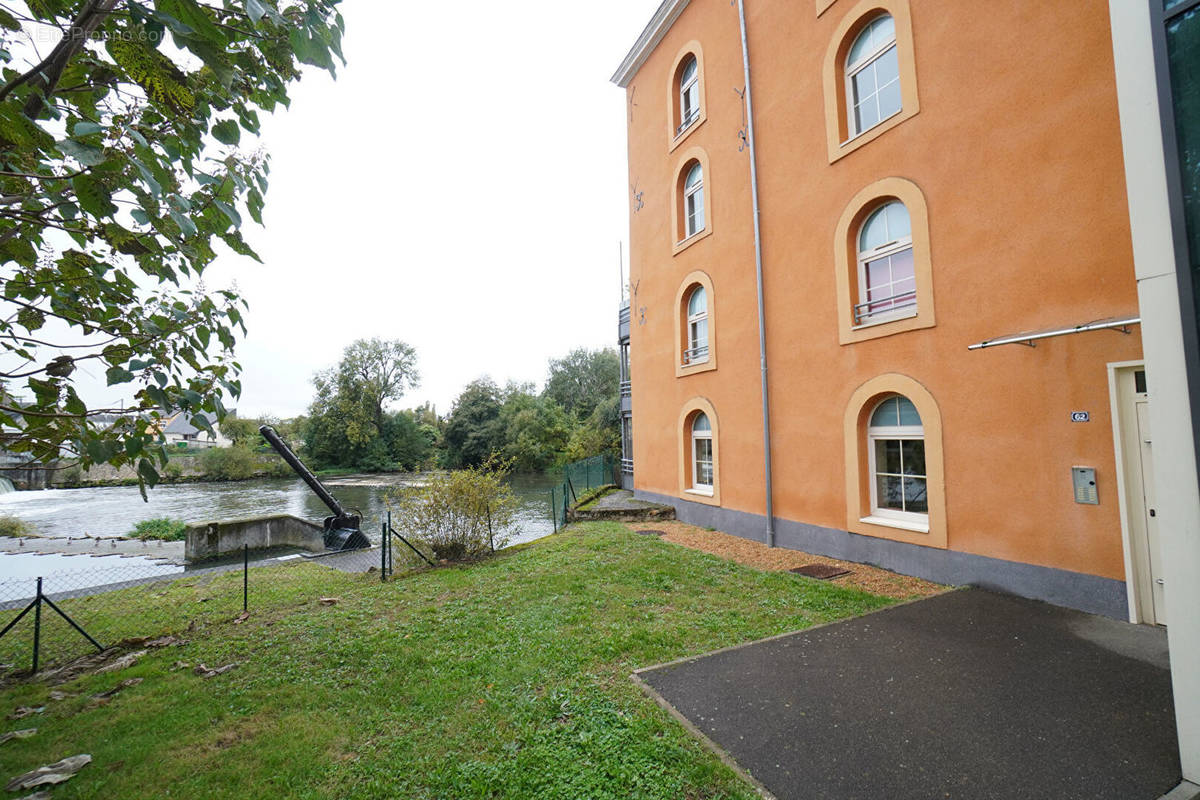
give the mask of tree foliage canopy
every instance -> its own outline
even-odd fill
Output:
[[[258,134],[261,115],[288,103],[288,88],[306,64],[334,72],[343,26],[336,0],[0,0],[0,304],[0,425],[19,433],[4,446],[44,463],[69,453],[83,465],[136,463],[143,483],[153,485],[167,456],[158,433],[160,419],[181,409],[199,426],[208,427],[200,411],[223,416],[222,395],[237,397],[239,367],[232,354],[237,334],[244,331],[244,303],[235,291],[207,292],[200,278],[217,255],[218,240],[235,253],[258,258],[239,233],[246,216],[261,224],[268,172],[267,155],[237,149],[245,133]],[[110,386],[125,385],[134,402],[119,409],[90,407],[75,389],[77,369],[98,366]]]
[[[594,351],[579,347],[560,359],[551,359],[549,363],[549,375],[544,392],[545,396],[579,419],[587,418],[601,402],[618,394],[619,362],[616,351],[612,347]]]
[[[344,466],[373,471],[418,467],[427,457],[431,442],[412,412],[389,413],[388,406],[403,396],[406,391],[419,385],[415,349],[401,341],[374,338],[355,341],[347,347],[337,367],[317,373],[313,379],[316,396],[310,408],[306,437],[308,451],[318,464]]]

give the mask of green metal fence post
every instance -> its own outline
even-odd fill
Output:
[[[386,582],[387,570],[387,547],[388,533],[386,523],[381,521],[381,540],[380,544],[381,570],[381,582]]]
[[[243,574],[243,612],[248,612],[248,543],[244,543]]]

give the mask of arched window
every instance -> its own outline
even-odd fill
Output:
[[[679,122],[676,129],[676,135],[680,134],[689,127],[700,117],[700,94],[698,62],[695,56],[688,56],[681,67],[678,84],[679,102]]]
[[[691,292],[688,298],[687,311],[687,347],[683,354],[683,364],[687,365],[706,361],[709,355],[708,332],[708,314],[707,295],[704,286],[696,286]]]
[[[704,230],[705,225],[704,208],[704,195],[702,169],[699,162],[695,162],[688,171],[684,182],[683,193],[685,223],[684,228],[684,238],[690,237]]]
[[[917,295],[913,250],[912,223],[906,206],[898,200],[892,200],[881,206],[869,215],[861,227],[857,239],[857,250],[859,301],[854,307],[854,321],[856,325],[886,318],[901,310],[915,310]]]
[[[692,482],[692,489],[699,492],[712,493],[714,480],[712,436],[712,428],[706,413],[700,412],[695,415],[691,424]]]
[[[872,20],[859,34],[850,47],[845,64],[845,84],[847,96],[847,120],[851,137],[859,135],[902,110],[902,104],[895,21],[891,15],[884,14]]]
[[[902,395],[891,395],[879,403],[871,414],[867,430],[870,476],[871,512],[874,516],[916,523],[928,522],[928,500],[924,432],[920,415],[912,402]]]

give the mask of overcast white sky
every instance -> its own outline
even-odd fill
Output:
[[[657,6],[658,0],[492,2],[422,3],[345,0],[347,66],[333,80],[315,71],[294,88],[292,106],[265,124],[263,141],[273,158],[264,229],[247,222],[246,236],[266,262],[261,266],[236,256],[222,257],[206,280],[213,289],[234,281],[250,302],[249,334],[237,351],[245,371],[239,414],[291,416],[303,412],[311,398],[311,373],[336,363],[345,345],[360,337],[398,338],[416,347],[423,384],[399,403],[406,408],[430,399],[443,414],[466,383],[486,373],[497,380],[543,381],[548,360],[579,346],[594,348],[615,344],[619,292],[618,243],[627,241],[628,217],[624,92],[607,81]]]

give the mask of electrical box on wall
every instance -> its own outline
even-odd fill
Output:
[[[1098,495],[1095,468],[1075,466],[1072,470],[1073,485],[1075,502],[1082,504],[1098,504]]]

